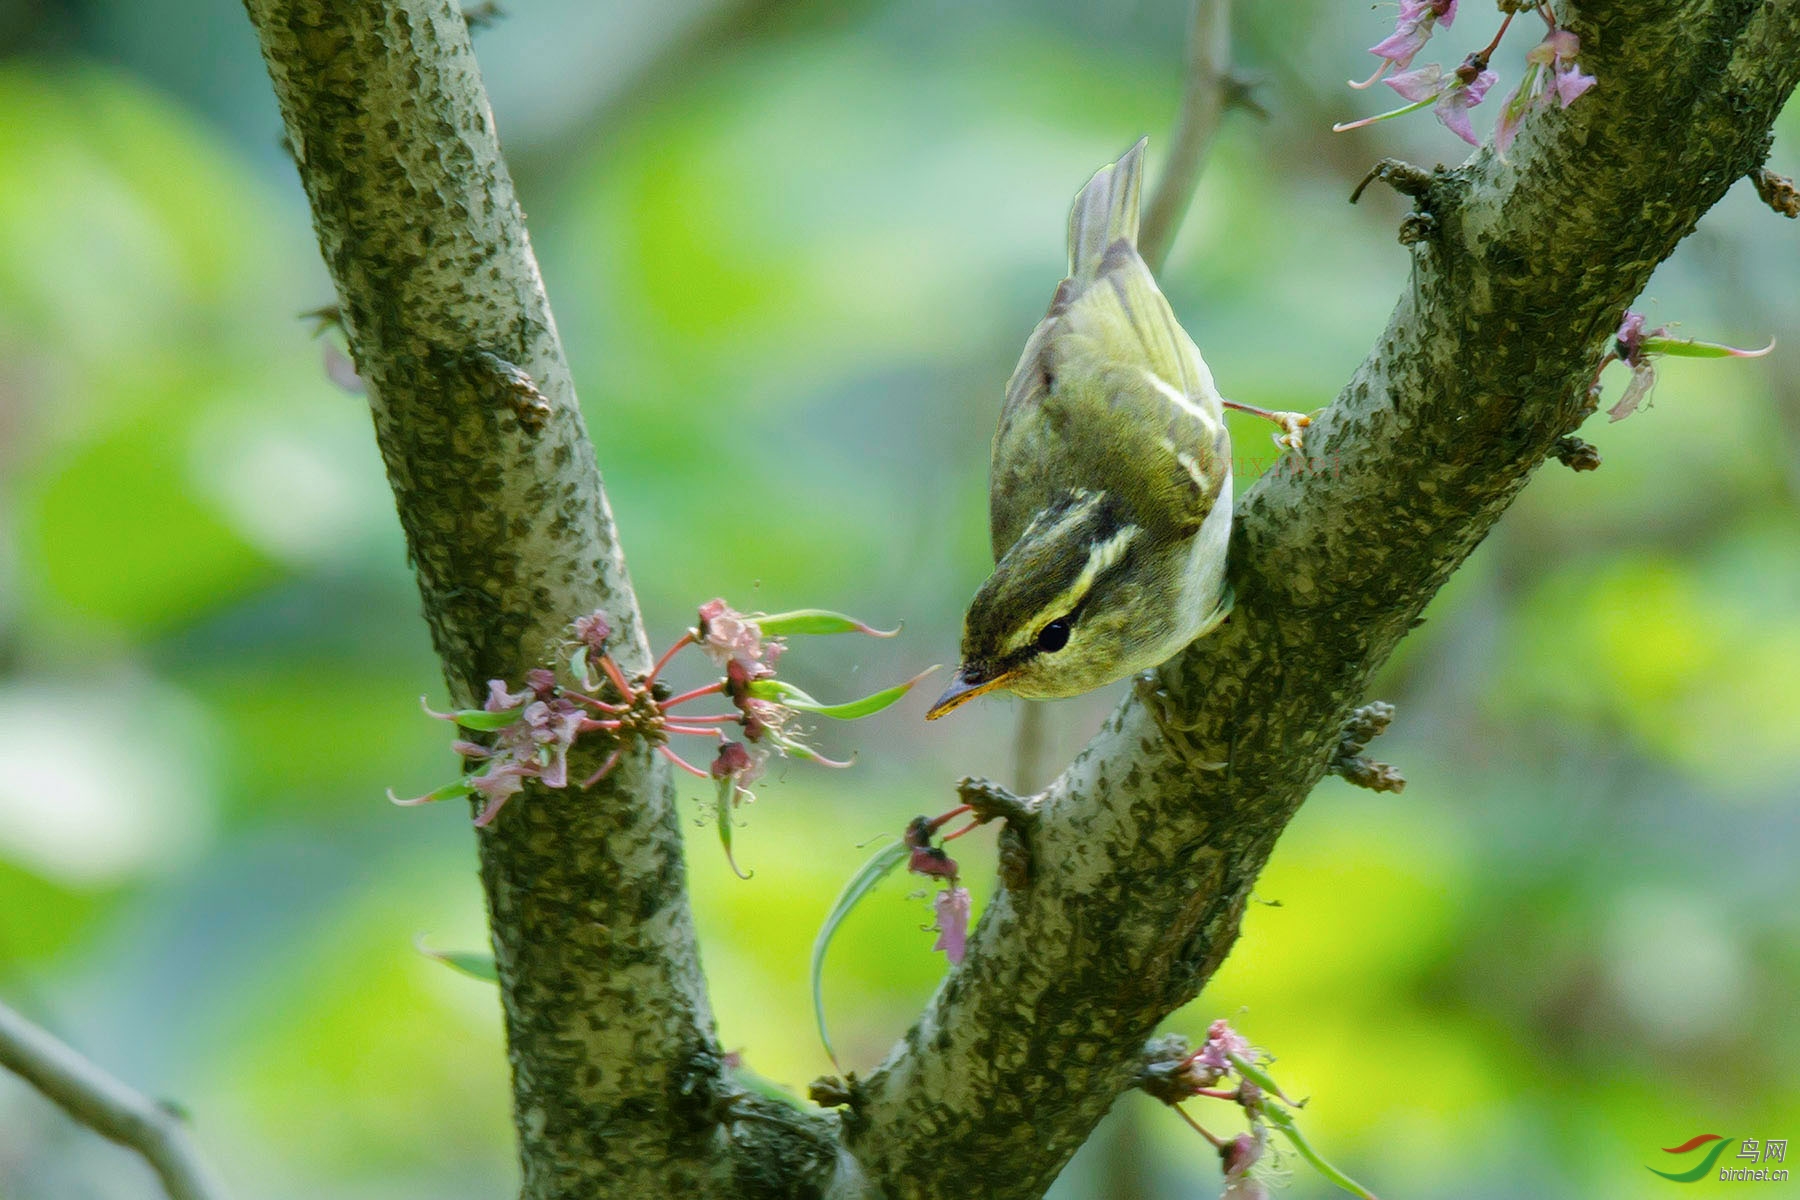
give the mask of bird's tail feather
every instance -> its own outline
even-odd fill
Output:
[[[1107,249],[1122,237],[1135,246],[1138,238],[1143,154],[1148,138],[1142,138],[1116,162],[1098,170],[1075,199],[1070,213],[1068,242],[1070,278],[1085,281],[1094,278]]]

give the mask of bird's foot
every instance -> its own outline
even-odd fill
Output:
[[[1273,436],[1276,444],[1285,449],[1297,451],[1302,450],[1303,440],[1301,431],[1311,424],[1311,417],[1301,413],[1267,409],[1227,399],[1221,399],[1224,406],[1269,420],[1278,426],[1282,432]]]

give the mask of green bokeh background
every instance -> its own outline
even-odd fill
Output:
[[[331,384],[303,312],[331,300],[251,32],[237,7],[168,0],[0,1],[0,993],[150,1093],[179,1099],[236,1197],[499,1197],[515,1186],[504,1052],[494,992],[414,954],[411,939],[471,948],[484,940],[471,830],[460,806],[400,811],[381,796],[442,783],[455,764],[416,697],[443,697],[362,399]],[[1207,995],[1168,1023],[1189,1034],[1223,1014],[1272,1051],[1318,1145],[1389,1198],[1682,1196],[1645,1169],[1697,1132],[1763,1139],[1800,1135],[1800,812],[1800,234],[1739,185],[1659,273],[1639,308],[1690,335],[1782,347],[1760,363],[1669,362],[1647,412],[1591,431],[1607,461],[1594,475],[1547,466],[1376,683],[1401,715],[1376,749],[1411,781],[1401,797],[1324,783],[1281,843],[1236,950]],[[952,657],[962,603],[985,572],[984,458],[1004,379],[1061,271],[1065,205],[1088,173],[1147,131],[1158,164],[1179,91],[1180,2],[724,5],[701,0],[521,0],[477,45],[649,623],[664,642],[713,594],[750,609],[824,605],[907,626],[900,640],[796,647],[783,670],[815,693],[838,697]],[[1229,394],[1272,407],[1321,408],[1361,359],[1409,276],[1392,195],[1344,198],[1378,156],[1457,162],[1465,147],[1424,117],[1334,137],[1330,121],[1373,112],[1374,97],[1344,90],[1388,16],[1359,4],[1240,5],[1238,54],[1270,115],[1230,119],[1166,271],[1165,288]],[[989,701],[926,727],[921,699],[823,738],[860,759],[848,774],[789,765],[765,784],[737,846],[754,879],[732,879],[709,833],[693,838],[691,887],[723,1040],[760,1073],[799,1089],[829,1065],[812,1034],[805,961],[816,925],[870,838],[949,804],[948,784],[966,772],[1011,778],[1015,704]],[[845,927],[827,975],[838,1046],[866,1069],[902,1031],[939,976],[927,905],[896,879]],[[0,1078],[0,1197],[36,1200],[151,1196],[146,1169]],[[1220,1186],[1212,1156],[1174,1116],[1129,1095],[1058,1183],[1057,1197],[1206,1197]],[[1115,699],[1103,694],[1049,709],[1054,757],[1078,747]],[[1264,426],[1235,424],[1241,485],[1274,455]],[[1788,112],[1772,165],[1799,166],[1800,112]],[[959,845],[983,891],[993,849],[980,835]],[[1528,37],[1497,56],[1515,76]],[[1290,1194],[1325,1194],[1302,1167]]]

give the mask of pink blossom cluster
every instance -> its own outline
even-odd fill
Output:
[[[1438,27],[1449,28],[1456,17],[1457,0],[1399,0],[1399,16],[1393,33],[1369,49],[1381,62],[1371,77],[1349,85],[1360,90],[1382,80],[1408,104],[1371,117],[1335,125],[1336,132],[1356,129],[1429,107],[1444,126],[1472,145],[1479,144],[1469,112],[1484,101],[1499,77],[1488,64],[1516,13],[1508,11],[1489,45],[1466,56],[1454,70],[1435,63],[1412,69],[1411,64]],[[1595,77],[1582,71],[1576,60],[1581,48],[1579,36],[1561,25],[1547,4],[1540,4],[1535,11],[1548,27],[1545,37],[1526,54],[1526,69],[1517,87],[1505,100],[1495,130],[1495,146],[1504,156],[1528,113],[1556,104],[1565,109],[1597,83]]]

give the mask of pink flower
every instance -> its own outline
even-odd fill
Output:
[[[728,669],[735,662],[747,677],[753,679],[770,673],[763,663],[765,652],[759,625],[732,609],[720,598],[700,606],[696,637],[703,652],[718,666]]]
[[[1230,1056],[1247,1057],[1253,1052],[1250,1043],[1233,1029],[1228,1021],[1222,1018],[1214,1021],[1209,1027],[1207,1039],[1196,1061],[1222,1072],[1231,1070]]]
[[[1369,52],[1384,60],[1373,75],[1361,82],[1351,82],[1349,86],[1359,89],[1368,88],[1390,69],[1405,69],[1430,38],[1435,23],[1440,23],[1447,28],[1454,22],[1457,0],[1400,0],[1399,15],[1394,32],[1371,48]]]
[[[558,698],[547,701],[535,701],[524,709],[523,720],[502,731],[501,742],[519,761],[536,761],[540,777],[546,786],[559,788],[567,785],[567,754],[586,719],[586,713],[572,701]]]
[[[1409,103],[1404,107],[1357,120],[1333,125],[1334,132],[1345,132],[1404,115],[1430,105],[1440,122],[1471,144],[1478,144],[1471,126],[1469,110],[1481,102],[1498,77],[1486,67],[1486,60],[1479,54],[1471,56],[1454,71],[1447,72],[1437,63],[1393,76],[1384,81]]]
[[[1574,61],[1580,50],[1580,38],[1568,29],[1553,30],[1527,54],[1527,69],[1519,84],[1504,102],[1495,130],[1495,144],[1500,153],[1506,153],[1526,115],[1533,110],[1548,107],[1553,96],[1562,108],[1566,108],[1597,83],[1595,76],[1582,73]]]
[[[605,653],[605,645],[613,630],[602,609],[577,618],[573,623],[573,630],[577,640],[581,642],[594,655]]]
[[[1443,125],[1472,145],[1480,144],[1472,131],[1469,110],[1480,103],[1498,77],[1491,70],[1474,68],[1468,64],[1452,72],[1445,72],[1439,64],[1430,64],[1425,67],[1394,76],[1384,81],[1401,96],[1416,106],[1431,102],[1434,113]]]
[[[484,808],[473,823],[483,828],[491,823],[509,798],[522,790],[524,778],[533,772],[526,764],[508,759],[494,761],[482,775],[470,777],[468,782],[485,800]]]
[[[1266,1134],[1262,1125],[1257,1122],[1253,1132],[1240,1133],[1220,1148],[1221,1163],[1226,1185],[1221,1200],[1265,1200],[1269,1195],[1267,1187],[1249,1172],[1262,1159],[1266,1145]]]
[[[931,949],[943,951],[951,965],[959,965],[964,959],[971,898],[967,889],[953,886],[938,893],[934,901],[939,936]]]
[[[1669,337],[1669,329],[1665,327],[1647,330],[1645,317],[1635,312],[1627,311],[1615,336],[1614,356],[1631,368],[1631,378],[1623,395],[1608,412],[1609,420],[1615,422],[1633,414],[1653,387],[1656,379],[1655,360],[1665,355],[1704,358],[1755,358],[1768,354],[1774,348],[1774,342],[1758,350],[1747,350],[1714,343]]]
[[[498,712],[507,711],[518,707],[533,697],[533,690],[528,687],[516,693],[509,692],[504,681],[499,679],[489,680],[489,692],[483,707],[487,712]]]

